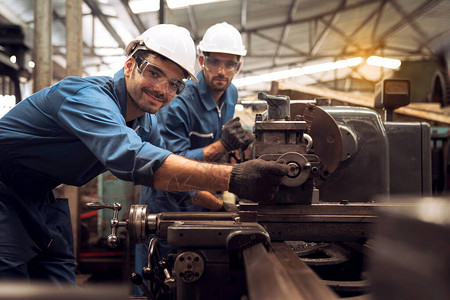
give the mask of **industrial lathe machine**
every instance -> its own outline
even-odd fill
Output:
[[[255,139],[248,158],[282,162],[289,166],[289,173],[283,180],[279,190],[270,203],[259,204],[240,199],[237,212],[177,213],[154,214],[143,205],[131,205],[128,220],[119,221],[120,204],[87,203],[90,209],[110,208],[114,211],[108,243],[113,246],[118,243],[117,230],[125,226],[133,243],[149,243],[148,264],[140,274],[133,274],[133,282],[141,287],[148,299],[329,299],[370,297],[371,284],[367,274],[367,257],[372,250],[371,243],[381,209],[402,209],[410,204],[388,201],[394,195],[429,196],[431,191],[430,130],[427,123],[408,123],[384,122],[379,114],[372,109],[353,107],[321,106],[311,101],[292,101],[287,97],[260,93],[257,98],[267,102],[267,110],[255,118],[254,131]],[[409,94],[408,81],[386,81],[380,102],[386,112],[404,104]],[[158,239],[153,238],[149,241],[149,236],[157,236],[177,248],[177,253],[164,257],[160,256]]]

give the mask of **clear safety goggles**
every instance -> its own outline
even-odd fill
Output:
[[[183,92],[187,85],[184,80],[173,79],[169,78],[166,74],[160,67],[153,64],[148,61],[140,56],[136,56],[135,59],[136,60],[138,73],[145,78],[148,82],[153,84],[162,83],[167,83],[167,87],[166,91],[171,95],[179,95]]]
[[[238,71],[240,66],[240,62],[233,61],[229,60],[225,60],[217,58],[213,58],[208,56],[205,56],[205,63],[204,65],[206,69],[213,71],[217,71],[221,66],[225,72],[230,73],[236,72]]]

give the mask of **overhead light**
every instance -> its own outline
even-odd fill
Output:
[[[183,0],[166,0],[167,2],[168,7],[171,9],[173,9],[185,7],[193,5],[205,4],[209,3],[218,2],[229,1],[227,0],[189,0],[191,1]]]
[[[159,5],[159,1],[137,0],[129,1],[129,5],[133,13],[141,13],[158,11],[160,9]],[[181,8],[193,5],[205,4],[208,3],[228,1],[229,0],[166,0],[167,5],[170,9],[174,9]]]
[[[316,73],[345,68],[359,65],[363,60],[360,56],[355,58],[327,63],[313,65],[270,73],[242,78],[234,79],[233,84],[238,87],[255,84],[263,82],[273,81],[287,78]]]
[[[401,65],[401,61],[397,59],[393,59],[380,57],[376,56],[370,56],[370,57],[366,59],[366,63],[369,65],[377,66],[387,68],[393,69],[397,69]]]
[[[235,110],[239,111],[243,111],[244,110],[244,106],[241,104],[236,104],[235,106]]]
[[[11,57],[10,55],[10,60],[12,63],[16,63],[17,59],[18,58],[14,55],[12,55]]]
[[[141,13],[157,11],[159,10],[159,1],[136,0],[133,0],[128,2],[129,6],[133,13],[137,14]]]

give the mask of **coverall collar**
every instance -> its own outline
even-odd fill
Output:
[[[213,97],[210,93],[207,85],[204,78],[203,71],[200,71],[197,75],[198,81],[199,79],[198,87],[199,93],[202,100],[202,103],[208,111],[216,109],[217,105]],[[228,94],[229,86],[222,95],[221,98],[224,102],[224,106],[233,105],[231,98],[232,97],[227,97],[227,92]]]
[[[119,101],[119,105],[122,116],[126,119],[126,114],[127,96],[125,78],[124,74],[124,70],[122,67],[122,69],[115,73],[114,76],[114,90],[115,92],[118,96]]]

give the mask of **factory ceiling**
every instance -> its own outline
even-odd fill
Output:
[[[216,23],[226,21],[240,30],[248,50],[242,70],[236,78],[241,78],[360,57],[365,61],[366,57],[375,56],[398,59],[402,61],[428,61],[436,59],[438,46],[444,41],[449,39],[450,19],[450,0],[277,0],[217,0],[211,3],[174,7],[176,1],[143,0],[84,0],[82,5],[83,43],[83,75],[106,74],[111,75],[123,66],[125,58],[123,49],[127,43],[144,30],[161,22],[176,24],[187,28],[197,44],[208,27]],[[390,73],[389,69],[371,66],[362,63],[354,66],[298,76],[294,80],[306,85],[325,86],[333,81],[344,80],[348,89],[355,80],[372,86]],[[34,22],[33,0],[0,0],[0,24],[17,24],[32,35]],[[53,60],[65,69],[66,35],[67,30],[65,23],[66,0],[52,0],[53,19],[52,32]],[[242,95],[270,87],[270,82],[239,87]],[[138,5],[144,3],[155,11],[139,11]],[[56,80],[65,76],[60,73],[54,75]],[[160,2],[165,4],[163,10],[158,10]],[[183,4],[195,1],[177,1]],[[362,93],[364,85],[360,85]]]

